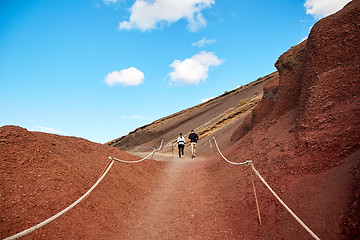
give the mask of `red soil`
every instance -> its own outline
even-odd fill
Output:
[[[58,213],[82,196],[96,181],[109,162],[108,156],[113,156],[120,159],[134,160],[139,158],[112,147],[73,137],[66,137],[50,134],[30,132],[22,128],[11,126],[0,127],[0,180],[1,186],[0,235],[2,239],[33,226]],[[124,220],[136,208],[136,204],[148,194],[162,167],[158,162],[149,161],[136,164],[123,164],[115,163],[108,174],[87,199],[81,202],[74,208],[57,219],[24,238],[37,239],[110,239],[121,232]]]
[[[262,217],[263,225],[258,224],[257,216],[248,167],[231,165],[222,160],[207,158],[183,159],[160,157],[172,161],[160,163],[148,161],[133,165],[116,163],[104,179],[88,198],[58,219],[29,235],[24,239],[191,239],[272,239],[283,238],[312,239],[276,201],[263,186],[256,182]],[[73,202],[91,187],[107,164],[107,156],[111,155],[124,159],[137,159],[137,158],[108,146],[92,143],[82,139],[39,133],[31,133],[17,127],[2,127],[0,131],[1,147],[2,156],[1,201],[1,237],[6,237],[32,226],[55,214]],[[343,218],[335,218],[346,213],[348,209],[343,209],[344,200],[350,205],[348,196],[352,193],[351,182],[351,174],[343,174],[351,169],[353,159],[359,159],[359,153],[346,160],[346,163],[328,172],[315,176],[292,175],[276,180],[266,172],[262,172],[269,182],[285,201],[322,239],[338,239],[339,235],[338,229],[330,227],[342,223]],[[283,176],[285,169],[272,169],[273,176]],[[214,156],[218,155],[213,147],[207,151]],[[273,162],[277,165],[282,162]]]
[[[277,191],[288,201],[291,206],[295,206],[294,210],[303,216],[303,220],[323,239],[360,238],[359,220],[354,218],[359,212],[359,186],[358,167],[360,159],[360,15],[360,1],[356,0],[348,4],[344,9],[333,15],[319,21],[313,28],[307,41],[303,42],[282,55],[276,63],[279,73],[279,81],[274,79],[265,86],[263,99],[243,121],[232,135],[233,146],[225,153],[232,156],[234,161],[243,161],[247,158],[252,159],[259,170]],[[292,224],[286,220],[278,219],[272,223],[281,228],[287,228]],[[280,230],[271,228],[271,223],[268,231],[263,232],[266,227],[259,231],[263,237]],[[273,204],[269,202],[264,206],[270,215]],[[265,192],[262,198],[271,198]],[[271,215],[278,215],[276,211]],[[304,238],[300,236],[294,238]]]
[[[274,122],[270,127],[266,124],[259,124],[254,129],[228,149],[223,152],[225,156],[235,162],[242,162],[248,159],[253,160],[255,167],[272,188],[306,225],[321,239],[341,239],[342,235],[344,220],[351,211],[351,207],[355,200],[355,189],[359,182],[354,182],[353,170],[358,166],[360,159],[360,151],[356,151],[347,158],[343,159],[341,164],[326,171],[321,165],[308,166],[306,158],[296,152],[293,128],[295,124],[295,112],[293,111]],[[261,227],[257,223],[257,215],[255,202],[251,186],[251,179],[250,172],[247,166],[233,166],[218,160],[212,167],[214,175],[219,176],[217,183],[219,187],[224,186],[223,193],[233,204],[232,211],[234,228],[237,229],[236,236],[240,236],[240,239],[291,239],[313,239],[290,215],[277,201],[267,188],[256,178],[256,184],[261,214],[263,219]],[[354,223],[358,226],[358,218]],[[349,239],[346,235],[345,239]]]

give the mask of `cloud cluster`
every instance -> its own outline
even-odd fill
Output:
[[[198,54],[184,60],[185,61],[175,60],[170,66],[174,68],[174,71],[169,74],[170,78],[170,84],[178,83],[183,84],[199,84],[202,80],[204,83],[208,76],[208,72],[210,68],[222,64],[223,60],[219,59],[214,53],[202,51]]]
[[[216,97],[212,97],[208,98],[202,99],[201,103],[202,103],[206,102],[215,98]]]
[[[105,83],[109,85],[109,86],[113,86],[114,84],[118,84],[126,86],[136,86],[144,82],[144,73],[139,70],[133,67],[129,67],[131,68],[120,70],[122,71],[114,71],[110,73],[106,76]]]
[[[194,43],[192,43],[192,46],[204,47],[205,45],[214,43],[215,42],[217,41],[214,39],[208,39],[205,37],[200,40]]]
[[[151,0],[137,0],[132,6],[129,21],[123,21],[119,23],[119,28],[128,30],[135,29],[139,29],[142,31],[148,31],[157,28],[160,23],[161,27],[165,24],[171,24],[185,18],[188,22],[188,28],[192,31],[197,31],[198,28],[206,26],[206,21],[201,12],[202,10],[211,6],[216,1],[212,0]]]
[[[319,19],[327,16],[334,13],[344,7],[347,3],[351,1],[352,0],[306,0],[304,6],[306,9],[306,13],[312,15],[315,19]]]
[[[32,126],[33,129],[28,129],[31,131],[37,131],[49,133],[56,134],[65,134],[64,132],[51,128],[40,126]]]

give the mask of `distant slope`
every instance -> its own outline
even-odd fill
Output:
[[[274,72],[253,82],[229,92],[227,92],[211,100],[193,107],[160,119],[137,129],[127,135],[106,143],[120,149],[130,149],[136,146],[144,145],[145,146],[152,146],[163,139],[166,146],[177,140],[178,133],[182,132],[186,136],[193,128],[199,134],[201,139],[215,131],[246,115],[261,99],[263,90],[263,85],[269,81],[278,78],[278,73]]]

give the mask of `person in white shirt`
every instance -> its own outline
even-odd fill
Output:
[[[180,158],[184,155],[185,139],[182,134],[183,133],[180,133],[178,138],[177,141],[178,148],[179,152],[179,158]]]

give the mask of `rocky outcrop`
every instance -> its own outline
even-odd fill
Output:
[[[242,123],[234,132],[231,139],[234,142],[245,136],[252,129],[261,122],[270,124],[279,119],[285,114],[295,109],[297,113],[297,118],[295,131],[298,142],[298,151],[302,152],[321,160],[321,165],[335,165],[339,156],[345,157],[360,148],[360,19],[360,0],[350,2],[342,11],[319,21],[313,28],[307,40],[302,42],[281,55],[275,65],[279,73],[278,85],[275,79],[265,85],[263,99],[245,119]]]
[[[291,189],[291,185],[304,182],[308,177],[315,188],[324,183],[323,187],[317,189],[315,198],[309,200],[309,204],[313,205],[320,201],[322,206],[328,206],[323,209],[319,206],[308,212],[303,205],[303,216],[311,216],[315,211],[322,212],[322,216],[317,219],[313,216],[315,231],[321,232],[324,228],[327,233],[321,233],[328,239],[359,239],[359,188],[360,116],[360,0],[356,0],[349,3],[340,11],[317,22],[313,28],[307,40],[292,48],[279,57],[275,65],[279,73],[278,84],[274,79],[265,85],[263,97],[261,101],[235,130],[232,135],[233,144],[225,154],[232,156],[234,161],[241,162],[251,158],[255,164],[280,192],[287,188]],[[307,186],[298,186],[286,193],[301,196],[301,203],[309,194],[306,190],[301,195],[299,191]],[[314,222],[324,221],[326,215],[326,221],[333,223],[319,226]],[[333,193],[328,190],[336,184],[340,184],[333,188]]]
[[[360,148],[360,34],[360,1],[357,0],[350,3],[341,11],[318,22],[312,29],[308,39],[305,58],[303,65],[302,89],[299,103],[298,132],[299,143],[302,151],[308,151],[313,156],[321,157],[323,164],[331,165],[336,163],[336,158],[346,156]]]
[[[299,99],[301,91],[301,77],[305,52],[306,46],[306,41],[303,41],[280,56],[275,65],[278,71],[279,75],[264,86],[263,95],[263,99],[244,120],[242,124],[232,133],[231,141],[234,142],[246,135],[246,133],[253,129],[256,125],[263,121],[274,121],[286,113],[292,110],[298,106]]]
[[[260,102],[254,108],[244,119],[240,126],[235,130],[231,136],[231,141],[234,142],[246,135],[250,131],[260,122],[272,113],[274,107],[278,97],[277,95],[279,84],[279,78],[278,71],[271,76],[268,82],[264,85],[263,92],[263,96]]]
[[[307,42],[306,40],[299,44],[289,50],[285,53],[280,56],[275,65],[279,72],[279,87],[277,95],[277,101],[274,107],[273,118],[277,119],[284,114],[298,107],[302,84],[302,77],[304,65],[303,66]]]
[[[232,161],[241,162],[251,159],[254,164],[275,189],[276,192],[280,192],[294,206],[302,206],[297,209],[307,220],[311,229],[318,233],[321,239],[359,239],[359,201],[360,121],[360,0],[351,2],[338,12],[316,23],[307,40],[292,48],[279,57],[275,65],[279,73],[278,82],[274,79],[265,85],[262,100],[232,133],[232,146],[223,152],[225,156],[231,156]],[[278,212],[271,211],[272,204],[267,204],[263,214],[278,215]],[[276,220],[272,222],[280,229],[281,221]],[[263,236],[272,231],[273,226],[269,226]],[[266,228],[264,223],[261,231]],[[290,195],[296,196],[291,200]],[[288,228],[289,224],[282,227]]]

